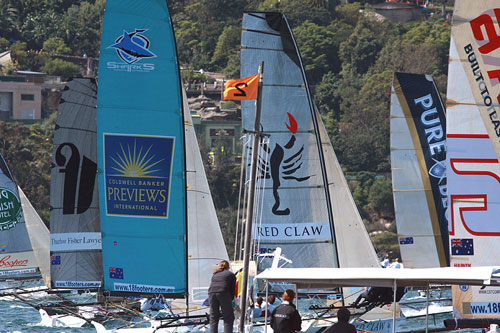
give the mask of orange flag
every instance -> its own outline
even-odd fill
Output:
[[[249,77],[237,79],[233,79],[226,82],[226,87],[224,93],[224,100],[245,100],[256,99],[257,93],[258,88],[259,74],[254,75]]]

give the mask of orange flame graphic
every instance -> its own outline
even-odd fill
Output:
[[[295,119],[291,114],[287,112],[288,118],[289,116],[290,125],[289,125],[285,122],[286,127],[294,134],[296,134],[298,127],[297,121]]]

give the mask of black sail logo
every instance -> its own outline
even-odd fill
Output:
[[[82,157],[82,161],[77,147],[71,143],[63,143],[57,148],[55,156],[55,161],[57,166],[62,168],[58,171],[64,174],[63,201],[63,215],[74,214],[76,209],[76,214],[81,214],[88,210],[92,202],[97,169],[97,164],[85,156]],[[70,155],[68,159],[62,152],[64,147],[70,148]]]
[[[299,182],[302,182],[309,179],[310,176],[299,177],[295,175],[302,168],[302,154],[304,150],[304,144],[299,148],[296,147],[297,141],[295,134],[297,133],[298,127],[297,121],[295,119],[291,114],[287,112],[290,124],[285,123],[286,126],[292,134],[287,143],[282,146],[278,143],[276,143],[270,157],[270,163],[260,160],[259,169],[263,178],[271,178],[272,180],[273,197],[275,202],[272,208],[272,213],[275,215],[290,215],[290,208],[284,207],[281,203],[280,196],[278,191],[281,186],[281,180],[285,181],[292,180]],[[269,147],[263,147],[263,149],[269,152]]]

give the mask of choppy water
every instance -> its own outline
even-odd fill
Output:
[[[55,328],[39,326],[40,316],[37,310],[29,306],[18,301],[10,300],[0,300],[0,333],[40,332],[55,333],[82,333],[95,332],[94,327],[72,328]],[[406,332],[425,328],[425,317],[414,318],[402,320],[398,326],[398,331],[404,331]],[[451,316],[448,314],[442,314],[429,317],[429,327],[436,328],[443,327],[443,320]],[[461,333],[472,332],[481,332],[481,330],[460,330]]]

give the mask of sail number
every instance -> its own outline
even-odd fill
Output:
[[[240,93],[235,93],[234,96],[246,97],[247,96],[245,91],[241,89],[248,87],[248,84],[244,82],[239,82],[241,83],[237,83],[235,87]]]
[[[471,28],[475,38],[479,41],[484,41],[485,37],[481,28],[484,26],[485,31],[488,39],[487,43],[479,47],[479,51],[484,54],[489,53],[499,48],[500,48],[500,37],[497,33],[494,23],[493,19],[489,14],[484,14],[470,21]],[[496,18],[497,23],[500,19],[500,9],[496,8],[494,11]]]

